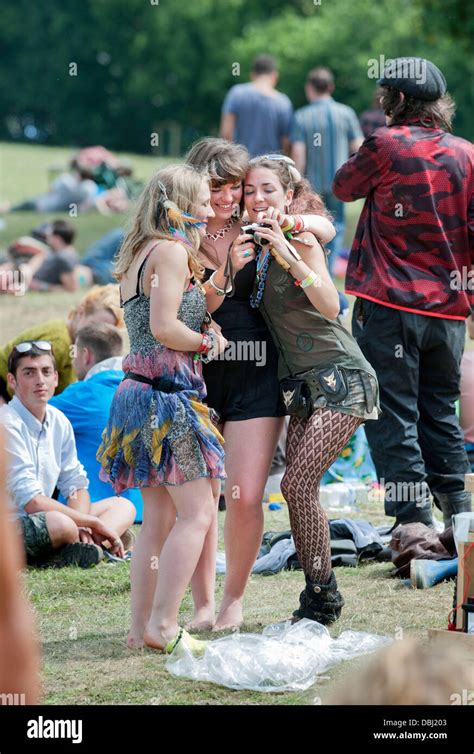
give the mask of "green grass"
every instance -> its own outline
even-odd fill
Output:
[[[67,148],[37,146],[22,144],[0,143],[0,201],[10,201],[15,203],[47,192],[50,176],[50,167],[66,169],[74,150]],[[0,229],[0,255],[4,252],[11,241],[21,235],[28,234],[34,226],[47,220],[64,218],[75,224],[77,235],[77,249],[81,254],[94,241],[108,230],[122,225],[127,217],[121,215],[103,216],[95,212],[89,212],[72,218],[66,213],[57,213],[48,214],[28,212],[18,212],[4,216],[5,227]],[[121,153],[121,157],[127,157],[132,161],[135,169],[135,177],[146,182],[158,168],[171,160],[146,156]]]
[[[25,585],[36,614],[43,655],[44,702],[51,704],[284,704],[310,703],[318,696],[324,702],[337,684],[350,676],[361,660],[342,665],[329,672],[330,680],[319,682],[306,694],[263,694],[231,691],[220,687],[175,679],[166,671],[163,657],[147,650],[130,653],[125,643],[130,614],[129,565],[102,564],[89,571],[72,568],[55,571],[26,571]],[[444,627],[452,599],[453,584],[443,584],[431,590],[420,592],[405,588],[400,582],[390,579],[390,564],[372,564],[353,569],[338,569],[337,577],[346,602],[342,618],[330,631],[334,637],[347,628],[389,635],[412,634],[425,638],[427,627]],[[17,201],[47,190],[48,166],[54,163],[66,163],[73,150],[20,145],[2,144],[0,150],[1,199]],[[252,576],[245,598],[246,623],[243,630],[260,632],[263,626],[287,618],[296,607],[303,580],[301,572],[283,572],[272,577]],[[83,292],[65,293],[49,294],[29,293],[22,297],[0,296],[0,321],[3,342],[41,320],[65,316],[69,308],[81,298]],[[90,213],[74,219],[78,232],[77,245],[81,252],[103,232],[122,223],[122,216],[106,218]],[[32,227],[48,217],[30,212],[6,215],[4,228],[0,232],[0,248],[4,249],[13,238],[29,232]],[[270,512],[265,505],[265,530],[283,530],[289,528],[286,506],[277,512]],[[137,176],[146,180],[161,163],[154,158],[133,155]],[[369,520],[376,525],[386,520],[380,505],[375,503],[355,514]],[[348,205],[348,224],[346,243],[350,243],[361,204]],[[185,622],[192,614],[191,597],[187,594],[182,606],[181,619]],[[222,594],[223,580],[218,578],[217,602]],[[224,514],[220,514],[221,544],[222,550],[222,526]]]
[[[51,571],[27,570],[26,587],[35,611],[42,641],[44,701],[50,704],[307,704],[319,697],[324,704],[336,687],[353,673],[354,668],[364,662],[363,658],[338,666],[324,674],[330,679],[321,680],[305,693],[264,694],[244,691],[234,691],[218,686],[173,678],[166,670],[164,657],[150,650],[129,651],[125,642],[130,613],[129,564],[113,565],[102,563],[89,571],[73,568]],[[427,627],[444,627],[452,598],[453,585],[446,583],[427,591],[413,590],[390,578],[391,564],[368,564],[355,569],[337,568],[338,583],[346,601],[341,620],[329,629],[334,638],[345,628],[398,637],[412,635],[425,638]],[[252,575],[246,594],[245,603],[246,622],[242,631],[260,633],[264,626],[287,618],[296,607],[303,580],[302,572],[284,572],[271,576]],[[281,530],[289,528],[286,506],[277,512],[269,512],[265,505],[266,529]],[[182,606],[180,619],[183,623],[193,615],[191,597],[188,592]],[[375,506],[358,513],[376,523],[385,519]],[[223,577],[218,577],[217,600],[222,596]],[[224,515],[219,513],[221,530]],[[216,638],[203,633],[202,638]]]

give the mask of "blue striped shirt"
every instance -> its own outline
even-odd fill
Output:
[[[330,193],[335,173],[349,159],[349,144],[352,140],[363,137],[355,111],[350,107],[335,101],[331,96],[317,100],[298,110],[294,114],[290,135],[291,143],[302,142],[306,144],[306,176],[315,190],[321,193]]]

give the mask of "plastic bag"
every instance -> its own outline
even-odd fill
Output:
[[[235,633],[208,643],[203,658],[195,658],[187,648],[177,649],[167,660],[166,667],[172,675],[193,680],[211,682],[237,690],[244,689],[265,692],[302,691],[310,687],[321,673],[338,663],[374,651],[391,642],[390,638],[351,630],[345,631],[336,639],[332,639],[326,627],[314,621],[304,619],[292,625],[289,621],[267,626],[261,634]]]

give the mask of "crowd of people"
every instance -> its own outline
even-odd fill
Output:
[[[305,583],[291,620],[307,618],[327,625],[337,620],[345,603],[332,570],[328,521],[320,499],[320,481],[359,427],[364,424],[377,474],[386,489],[385,510],[397,526],[418,523],[433,527],[432,503],[441,510],[447,527],[454,514],[471,510],[463,478],[470,467],[464,437],[456,412],[467,321],[472,329],[473,286],[453,284],[474,267],[474,152],[471,143],[450,134],[453,106],[443,74],[428,60],[423,83],[398,58],[379,80],[384,121],[363,140],[354,111],[332,99],[334,81],[327,69],[314,69],[308,76],[306,90],[310,104],[293,115],[290,100],[276,91],[277,71],[273,60],[264,55],[255,62],[252,83],[233,87],[223,104],[222,138],[203,138],[191,147],[183,163],[158,170],[137,200],[130,229],[117,243],[114,272],[119,284],[93,287],[65,322],[56,319],[25,331],[0,350],[0,422],[6,435],[9,491],[29,562],[37,565],[94,564],[104,557],[123,558],[131,548],[131,622],[127,645],[171,652],[182,641],[198,656],[206,645],[179,626],[179,610],[186,588],[191,584],[195,611],[189,630],[223,630],[242,626],[244,595],[263,535],[263,493],[281,433],[288,416],[285,468],[281,486]],[[351,332],[340,322],[341,300],[332,279],[330,259],[342,237],[344,202],[365,199],[348,263],[345,291],[356,297]],[[218,502],[225,479],[225,526],[226,574],[221,604],[216,612],[215,596]],[[65,266],[72,255],[71,237],[55,224],[56,251]],[[130,527],[143,503],[143,522],[135,544]],[[472,403],[467,399],[461,418],[472,434]],[[44,261],[30,278],[49,283]],[[128,330],[129,352],[122,361],[122,323]],[[466,373],[462,393],[472,396],[472,374]],[[55,271],[66,288],[71,270]]]

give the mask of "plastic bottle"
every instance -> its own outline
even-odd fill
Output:
[[[348,510],[355,508],[359,504],[367,502],[368,498],[368,490],[366,485],[359,481],[349,481],[345,482],[339,482],[321,486],[320,491],[320,502],[325,509],[337,509],[344,508]]]

